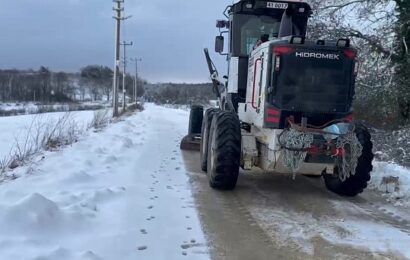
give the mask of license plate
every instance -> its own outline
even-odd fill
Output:
[[[288,7],[288,3],[280,3],[272,2],[268,2],[267,4],[267,8],[278,9],[287,9]]]

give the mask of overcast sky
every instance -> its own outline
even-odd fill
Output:
[[[43,65],[54,71],[67,71],[74,72],[89,64],[99,64],[113,67],[114,61],[114,21],[112,8],[114,4],[111,0],[1,0],[0,17],[0,67],[21,69],[32,68],[37,69]],[[135,45],[128,49],[130,57],[139,56],[144,60],[140,66],[140,75],[152,82],[208,82],[208,73],[202,49],[208,46],[219,67],[225,66],[224,58],[213,53],[214,39],[217,33],[215,26],[216,19],[221,19],[223,10],[233,0],[125,0],[125,14],[134,16],[125,22],[122,40],[133,41]]]

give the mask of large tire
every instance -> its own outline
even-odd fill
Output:
[[[199,134],[201,133],[201,129],[203,118],[203,106],[199,106],[195,105],[191,107],[189,122],[188,135]]]
[[[241,150],[241,131],[239,118],[236,113],[224,111],[215,114],[212,120],[208,145],[207,172],[210,186],[215,189],[226,190],[230,190],[235,189],[239,173]]]
[[[207,165],[208,147],[209,133],[212,121],[214,114],[221,110],[215,108],[211,108],[207,110],[206,110],[202,123],[201,133],[200,152],[200,157],[201,167],[202,171],[206,172],[207,170]]]
[[[329,175],[324,174],[324,178],[326,186],[329,190],[337,194],[344,196],[354,197],[361,193],[366,189],[369,182],[371,178],[371,172],[373,169],[372,163],[374,156],[372,151],[373,145],[371,140],[371,136],[367,129],[364,125],[360,124],[356,124],[355,129],[356,136],[363,147],[362,154],[358,159],[358,163],[355,174],[351,176],[343,182],[340,179],[338,175],[338,166],[335,170],[335,174]]]

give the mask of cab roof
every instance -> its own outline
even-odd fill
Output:
[[[304,1],[300,0],[286,0],[282,1],[272,0],[242,0],[232,5],[229,11],[230,14],[243,14],[266,15],[277,15],[285,11],[290,12],[294,15],[299,16],[303,16],[308,17],[312,14],[312,10],[309,4]]]

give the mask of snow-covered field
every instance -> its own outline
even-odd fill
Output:
[[[56,113],[50,113],[34,115],[27,115],[7,117],[0,117],[0,159],[10,155],[15,147],[16,141],[21,144],[25,143],[30,127],[35,122],[36,124],[56,122],[60,118],[66,114],[65,112],[58,112]],[[79,129],[85,129],[87,125],[92,119],[94,115],[94,111],[81,111],[77,112],[71,112],[70,117],[77,125]]]
[[[47,259],[51,260],[82,259],[209,259],[208,248],[199,222],[181,157],[179,153],[179,141],[186,131],[188,112],[148,105],[147,110],[132,116],[97,133],[91,132],[77,143],[58,152],[46,153],[44,159],[38,159],[35,164],[15,169],[16,174],[23,177],[0,184],[0,259]],[[7,145],[14,133],[10,133],[11,123],[0,122],[2,128],[1,143]],[[26,120],[16,118],[12,123],[22,129]],[[84,119],[88,114],[78,114]],[[8,130],[8,137],[3,136]]]
[[[0,116],[7,116],[26,115],[42,113],[57,112],[82,111],[91,110],[95,110],[107,108],[110,106],[110,102],[100,101],[92,102],[88,100],[87,102],[69,103],[63,103],[45,104],[32,102],[10,103],[4,103],[0,102]]]
[[[38,106],[34,103],[33,102],[25,103],[1,103],[0,101],[0,110],[6,111],[19,110],[23,110],[28,112],[28,113],[36,111]]]

